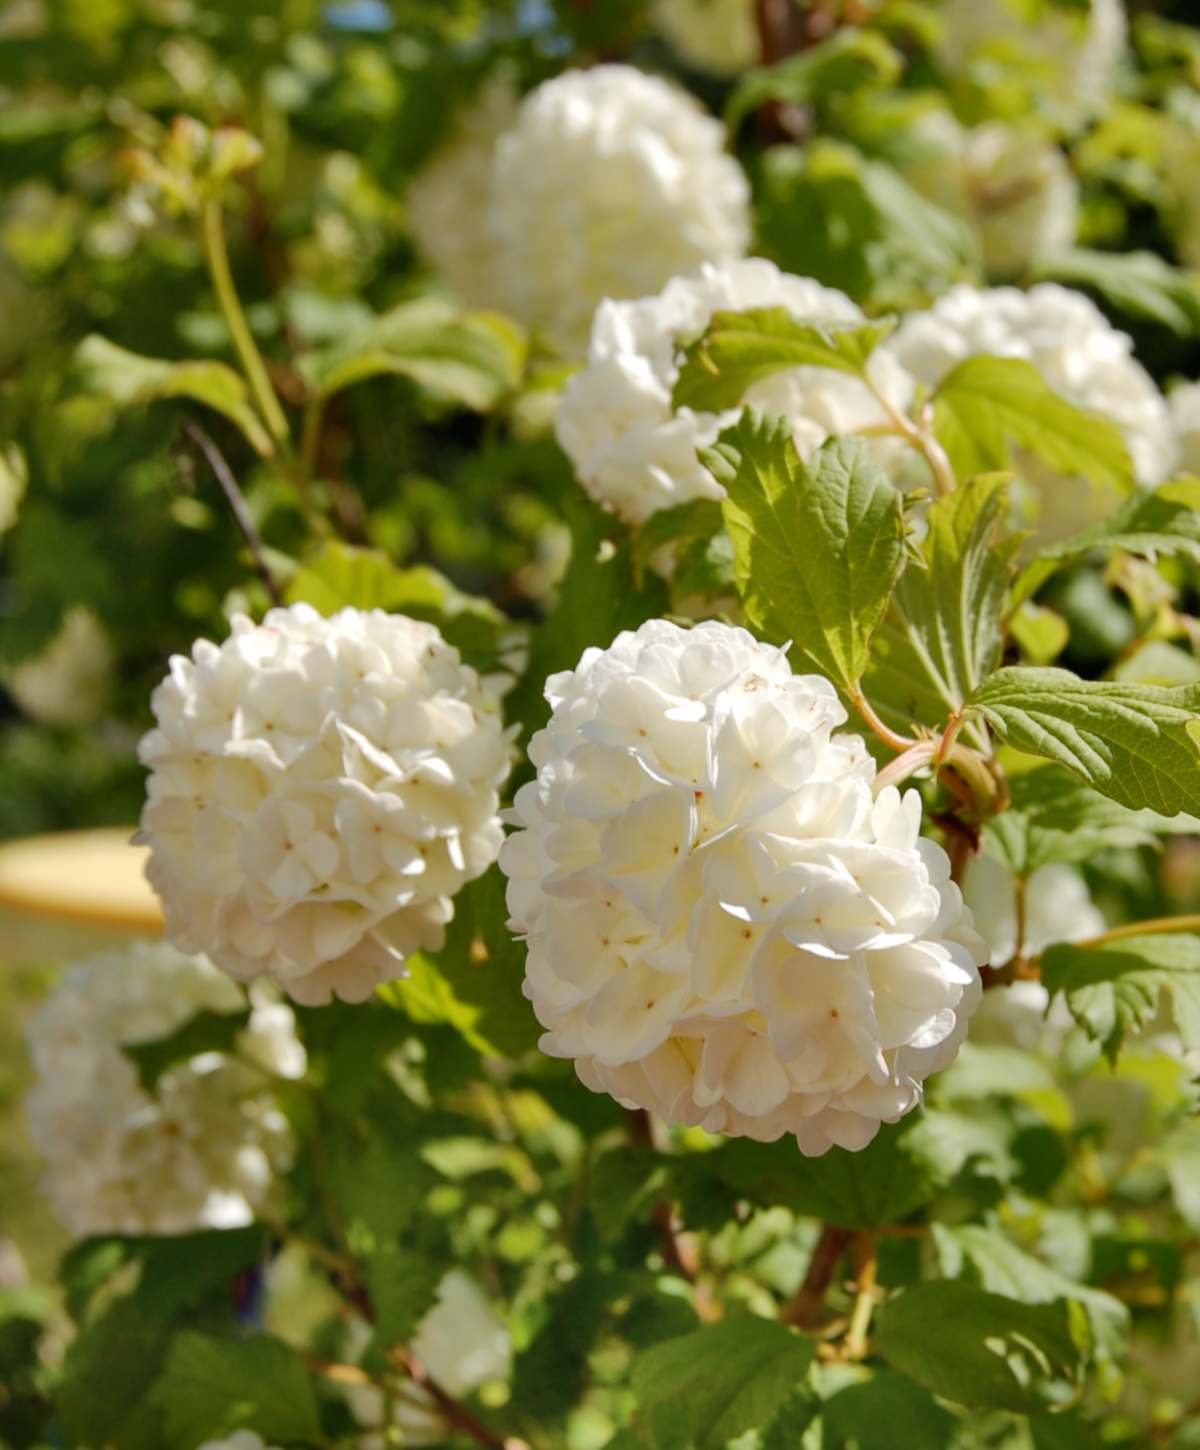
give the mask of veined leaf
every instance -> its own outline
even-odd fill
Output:
[[[1052,390],[1032,363],[1020,359],[973,355],[957,365],[940,383],[933,400],[934,429],[960,478],[1011,466],[1011,448],[1016,444],[1063,474],[1085,478],[1097,487],[1126,492],[1134,485],[1133,468],[1119,427],[1109,419],[1077,407]]]
[[[1135,810],[1148,808],[1164,815],[1200,814],[1200,685],[1167,688],[1117,683],[1083,681],[1066,670],[1015,667],[999,670],[979,686],[970,700],[1001,737],[1018,749],[1063,764],[1102,794]]]
[[[807,465],[800,462],[792,442],[788,422],[747,411],[701,457],[728,493],[722,507],[734,548],[735,575],[748,618],[759,632],[780,643],[787,641],[848,691],[855,687],[867,667],[871,638],[882,620],[905,563],[905,536],[900,495],[870,458],[861,440],[840,437],[826,443]]]
[[[777,372],[800,366],[819,366],[862,378],[870,354],[896,327],[893,318],[864,324],[803,323],[783,307],[715,312],[703,334],[684,348],[684,359],[673,390],[672,403],[675,408],[688,407],[698,411],[719,412],[738,405],[751,385]]]
[[[260,455],[267,458],[273,451],[273,444],[249,400],[248,387],[240,375],[224,363],[216,360],[171,361],[147,357],[127,350],[94,333],[83,340],[75,353],[75,365],[81,386],[89,392],[106,397],[119,406],[130,407],[173,398],[189,398],[223,415],[235,425]]]
[[[1171,997],[1176,1027],[1187,1049],[1200,1048],[1200,935],[1184,933],[1125,937],[1094,945],[1057,943],[1041,955],[1042,980],[1051,993],[1062,991],[1073,1016],[1094,1040],[1100,1041],[1111,1061],[1115,1058],[1126,1035],[1145,1025],[1154,1017],[1162,993]]]

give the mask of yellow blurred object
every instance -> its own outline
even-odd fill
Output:
[[[99,927],[106,927],[132,934],[161,934],[163,923],[159,901],[143,874],[147,850],[131,843],[134,827],[69,832],[17,840],[0,845],[0,909]]]

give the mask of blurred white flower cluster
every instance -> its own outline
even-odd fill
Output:
[[[736,418],[739,408],[720,414],[672,409],[672,390],[678,375],[678,340],[702,331],[716,311],[783,306],[799,321],[821,324],[852,324],[864,321],[862,312],[842,293],[808,278],[787,275],[765,259],[746,259],[702,267],[695,275],[672,279],[660,294],[631,301],[604,301],[596,312],[586,367],[568,380],[556,416],[556,434],[586,492],[629,522],[640,523],[656,511],[700,498],[721,498],[724,491],[695,454]],[[799,453],[806,458],[831,434],[852,432],[886,422],[884,410],[865,384],[849,375],[808,365],[776,374],[752,386],[745,400],[788,417]],[[880,352],[872,374],[893,400],[905,403],[911,389],[905,374],[891,358]]]
[[[35,1080],[26,1101],[30,1138],[47,1163],[46,1189],[61,1219],[73,1233],[178,1233],[202,1227],[229,1227],[250,1222],[270,1197],[275,1169],[287,1166],[292,1136],[271,1090],[271,1077],[300,1077],[306,1062],[287,1006],[259,1000],[239,1038],[236,1056],[209,1051],[167,1068],[151,1094],[143,1090],[133,1063],[120,1048],[169,1036],[200,1012],[235,1013],[245,1008],[245,993],[203,959],[185,957],[162,943],[136,943],[123,950],[102,954],[67,969],[29,1023],[28,1040]]]
[[[1050,118],[1065,128],[1075,128],[1103,109],[1113,94],[1117,66],[1126,46],[1127,25],[1122,0],[1085,0],[1082,5],[1051,3],[1032,7],[1020,0],[947,0],[942,11],[942,31],[939,44],[940,59],[955,78],[974,69],[994,81],[1007,70],[1018,81],[1030,87],[1032,97],[1050,112]]]
[[[720,76],[732,76],[756,64],[759,58],[759,38],[755,18],[755,0],[655,0],[652,15],[654,25],[683,61],[696,69]]]
[[[932,389],[962,360],[980,354],[1023,359],[1032,363],[1052,388],[1076,405],[1094,412],[1121,426],[1139,484],[1149,487],[1165,479],[1174,461],[1175,445],[1166,402],[1150,376],[1134,357],[1131,338],[1111,325],[1089,298],[1056,284],[1044,283],[1025,291],[1009,287],[979,289],[963,284],[951,288],[926,311],[910,314],[882,347],[916,380]],[[1084,481],[1067,478],[1030,459],[1024,459],[1020,474],[1035,488],[1038,529],[1047,538],[1083,527],[1113,505]]]
[[[907,179],[927,197],[970,223],[978,236],[986,269],[992,276],[1011,277],[1023,272],[1037,256],[1067,249],[1074,243],[1078,219],[1079,187],[1063,151],[1035,130],[995,122],[964,129],[947,111],[932,111],[915,128],[920,157],[903,168]]]
[[[466,298],[500,307],[524,324],[539,330],[568,357],[583,354],[594,309],[605,298],[639,297],[705,262],[734,258],[746,252],[750,238],[749,189],[741,167],[725,150],[724,128],[672,83],[623,65],[601,65],[585,71],[568,71],[538,87],[522,100],[509,126],[502,88],[488,89],[447,145],[437,152],[416,180],[411,219],[419,246]]]
[[[453,1397],[461,1399],[488,1381],[506,1379],[511,1371],[512,1347],[509,1332],[478,1284],[460,1268],[449,1269],[438,1287],[436,1302],[420,1322],[409,1348],[438,1385]],[[432,1396],[414,1381],[393,1398],[392,1426],[401,1430],[403,1446],[441,1444],[447,1437],[447,1423]],[[346,1392],[349,1406],[361,1425],[380,1427],[381,1434],[363,1436],[360,1450],[383,1450],[396,1442],[385,1434],[383,1394],[371,1388],[355,1388]]]
[[[196,642],[191,657],[176,656],[151,701],[158,725],[142,742],[141,759],[151,772],[141,834],[151,853],[146,873],[163,900],[169,936],[183,949],[206,952],[218,966],[241,980],[270,975],[298,1002],[363,1001],[380,981],[400,975],[408,953],[441,947],[455,892],[496,860],[502,836],[498,790],[510,767],[510,743],[475,673],[432,625],[379,611],[345,610],[326,620],[305,604],[269,611],[261,626],[238,616],[225,643]]]
[[[528,937],[526,991],[546,1032],[541,1045],[550,1055],[573,1058],[584,1084],[674,1121],[767,1141],[792,1132],[806,1155],[867,1145],[883,1121],[894,1121],[919,1102],[923,1078],[953,1058],[980,993],[981,948],[941,847],[919,837],[920,797],[888,787],[872,800],[874,766],[860,737],[831,733],[847,716],[823,677],[793,675],[784,654],[739,629],[710,621],[687,631],[665,621],[651,621],[546,682],[552,717],[529,747],[538,778],[518,791],[512,820],[522,827],[503,847],[512,928]]]
[[[32,720],[51,726],[85,726],[102,714],[109,701],[114,680],[114,653],[110,639],[93,611],[80,604],[67,610],[58,630],[44,650],[5,673],[4,685],[23,712]]]

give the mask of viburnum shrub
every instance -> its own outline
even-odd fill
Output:
[[[7,835],[136,817],[166,940],[103,943],[3,1002],[29,1049],[0,1087],[0,1275],[0,1445],[19,1450],[376,1450],[415,1445],[502,1450],[1183,1450],[1200,1443],[1200,1125],[1200,380],[1194,186],[1178,181],[1200,133],[1200,30],[1111,0],[837,5],[725,0],[238,7],[18,6],[0,25],[7,197],[0,205],[3,599],[0,829]]]

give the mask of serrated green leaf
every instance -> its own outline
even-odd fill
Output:
[[[335,347],[301,356],[297,366],[315,393],[323,399],[367,379],[385,374],[404,376],[435,396],[477,411],[490,411],[520,380],[526,356],[525,338],[517,326],[499,314],[464,312],[439,298],[422,298],[401,305],[373,319]]]
[[[1101,294],[1112,306],[1130,317],[1159,324],[1182,338],[1200,335],[1200,289],[1194,277],[1166,262],[1162,257],[1149,251],[1110,252],[1081,248],[1036,257],[1030,280],[1053,280],[1070,286],[1087,287]]]
[[[1022,571],[1014,586],[1013,599],[1017,603],[1032,596],[1059,567],[1095,549],[1118,549],[1150,559],[1176,555],[1200,562],[1200,479],[1185,477],[1167,483],[1152,491],[1139,490],[1124,501],[1101,522],[1079,534],[1043,549]]]
[[[744,118],[769,100],[802,106],[832,96],[843,98],[864,87],[888,86],[900,75],[904,57],[879,32],[847,26],[837,29],[830,37],[771,66],[750,70],[736,85],[726,107],[726,121],[735,130]]]
[[[185,1330],[172,1339],[163,1373],[155,1385],[154,1397],[163,1412],[168,1450],[192,1450],[205,1439],[227,1436],[240,1429],[254,1430],[269,1443],[322,1443],[322,1436],[316,1398],[311,1379],[296,1352],[278,1339],[265,1336],[226,1338]]]
[[[804,465],[795,452],[788,423],[747,410],[701,457],[728,493],[722,506],[734,548],[735,574],[747,617],[758,632],[774,642],[787,642],[848,691],[854,689],[867,667],[871,640],[905,564],[905,535],[900,495],[870,458],[860,439],[832,438]]]
[[[195,1014],[173,1032],[164,1037],[144,1042],[122,1043],[121,1052],[135,1065],[141,1087],[148,1093],[153,1094],[163,1073],[178,1063],[208,1052],[228,1053],[234,1049],[239,1035],[247,1025],[250,1013],[248,1007],[238,1012],[219,1012],[204,1010]]]
[[[1050,993],[1062,992],[1075,1019],[1093,1039],[1101,1043],[1110,1060],[1115,1059],[1126,1036],[1152,1021],[1164,993],[1170,999],[1176,1027],[1187,1049],[1200,1048],[1200,935],[1191,933],[1135,935],[1094,945],[1059,943],[1046,950],[1041,956],[1042,980]]]
[[[898,583],[886,619],[875,641],[864,689],[873,704],[905,730],[918,723],[936,729],[950,713],[960,710],[973,689],[998,665],[1002,647],[1001,611],[1018,538],[999,534],[1009,505],[1005,476],[985,475],[971,480],[930,506],[927,535],[922,547],[926,567],[909,567]]]
[[[1073,1390],[1078,1386],[1088,1342],[1086,1318],[1077,1304],[1027,1305],[961,1282],[940,1280],[921,1283],[905,1290],[876,1311],[874,1345],[887,1361],[934,1394],[966,1406],[1028,1412],[1055,1399],[1063,1384]]]
[[[1011,448],[1017,445],[1061,473],[1086,479],[1099,488],[1127,492],[1134,484],[1133,468],[1120,428],[1109,419],[1075,406],[1053,390],[1030,361],[982,355],[969,357],[952,369],[940,383],[933,398],[933,428],[960,479],[1012,466]]]
[[[1200,685],[1167,688],[1082,680],[1066,670],[1011,667],[996,672],[974,692],[971,701],[997,733],[1016,749],[1061,763],[1101,793],[1135,810],[1149,809],[1168,816],[1184,812],[1200,815],[1200,741],[1195,734],[1200,706]]]
[[[805,1377],[815,1352],[815,1342],[767,1319],[739,1316],[656,1345],[636,1356],[630,1381],[636,1408],[630,1431],[635,1443],[649,1450],[723,1450],[729,1440],[767,1423]]]
[[[250,403],[248,387],[239,374],[222,362],[211,360],[170,362],[133,353],[94,333],[83,340],[75,353],[75,366],[81,388],[125,408],[172,398],[189,398],[216,411],[233,423],[262,457],[269,457],[274,445]]]
[[[672,407],[717,413],[738,405],[753,384],[776,373],[800,366],[821,367],[862,378],[872,352],[895,328],[894,318],[860,324],[813,323],[800,321],[784,307],[715,312],[702,335],[687,344],[672,396]]]

